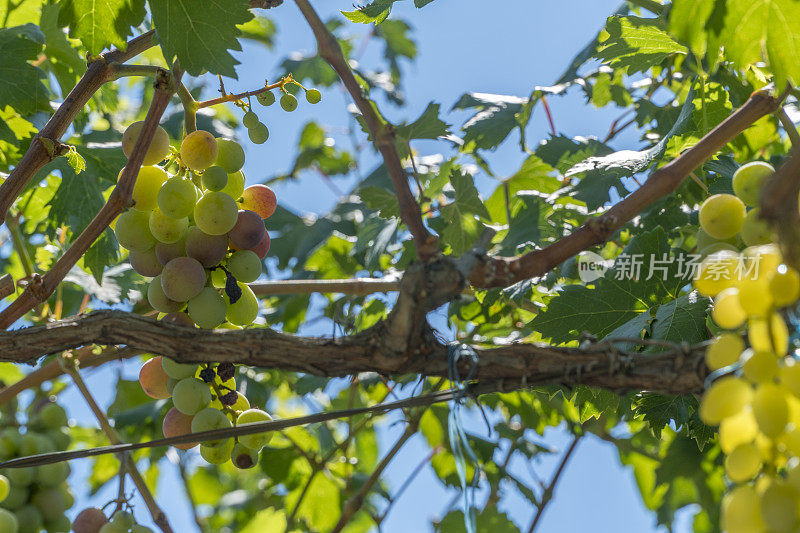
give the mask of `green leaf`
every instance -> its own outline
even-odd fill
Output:
[[[373,186],[368,187],[364,187],[359,190],[359,195],[364,203],[371,209],[379,211],[380,216],[387,219],[392,218],[399,217],[399,204],[396,195],[389,191],[381,187]]]
[[[285,531],[287,527],[287,520],[284,510],[278,510],[271,508],[261,510],[254,514],[241,531],[240,533],[258,533],[266,531]]]
[[[519,529],[509,518],[506,514],[498,510],[494,507],[487,507],[476,514],[476,530],[481,532],[504,533],[519,533]],[[436,533],[466,533],[463,511],[450,511],[436,527]]]
[[[411,28],[405,21],[399,20],[388,20],[375,27],[374,35],[385,41],[384,57],[389,63],[393,81],[397,82],[400,76],[399,57],[405,57],[412,60],[417,54],[417,49],[416,44],[409,36]]]
[[[339,487],[332,481],[327,473],[321,472],[314,477],[306,494],[297,511],[297,517],[305,522],[309,529],[317,531],[331,531],[335,526],[340,514],[340,501],[341,493]],[[302,491],[302,486],[285,496],[286,508],[293,509],[297,502]]]
[[[168,61],[177,56],[181,66],[189,75],[198,76],[205,71],[233,78],[237,77],[234,67],[239,63],[229,52],[229,50],[241,51],[241,47],[237,39],[241,33],[237,25],[246,23],[253,18],[247,0],[206,0],[201,6],[190,0],[149,0],[154,26],[161,44],[162,50]]]
[[[125,49],[128,36],[132,35],[132,28],[138,26],[143,20],[146,13],[144,0],[65,0],[61,4],[61,9],[59,15],[59,25],[68,27],[71,36],[80,39],[86,49],[93,55],[97,55],[105,49],[113,45],[121,49]]]
[[[482,230],[482,224],[477,220],[477,216],[489,219],[489,214],[479,196],[471,176],[461,172],[452,172],[450,179],[455,191],[455,200],[440,209],[442,219],[446,224],[440,234],[443,241],[451,247],[454,254],[459,255],[467,251],[475,241]]]
[[[707,40],[706,23],[714,8],[715,2],[707,0],[673,0],[669,15],[669,30],[677,39],[687,44],[694,54],[701,57],[705,54],[707,46]]]
[[[393,5],[396,0],[375,0],[369,4],[357,8],[356,10],[348,12],[342,11],[341,13],[350,21],[356,23],[370,24],[371,23],[380,24],[387,18],[391,11]]]
[[[691,395],[666,395],[644,392],[638,395],[634,411],[637,417],[648,422],[656,437],[660,439],[662,430],[670,423],[674,422],[679,430],[688,421],[690,416],[698,407],[698,401]]]
[[[481,93],[468,93],[463,95],[453,107],[457,109],[475,108],[479,111],[463,125],[465,146],[463,150],[468,151],[474,149],[494,149],[502,143],[512,130],[520,125],[517,117],[530,99],[513,96]]]
[[[625,70],[629,74],[647,70],[651,67],[660,64],[669,54],[686,54],[686,48],[675,41],[663,30],[663,21],[659,19],[651,19],[632,16],[628,17],[612,16],[608,20],[597,51],[597,57],[610,63],[613,68]]]
[[[74,147],[71,147],[65,155],[69,164],[76,174],[80,174],[82,172],[86,169],[86,162],[84,158],[80,155]]]
[[[23,115],[28,115],[40,110],[49,110],[49,92],[41,80],[46,76],[42,69],[32,66],[27,62],[37,58],[45,41],[44,35],[38,27],[33,24],[27,24],[20,26],[0,29],[0,71],[2,75],[0,79],[0,109],[8,105]]]
[[[416,139],[435,139],[449,134],[449,125],[439,118],[440,104],[429,103],[422,115],[410,124],[401,125],[396,127],[395,132],[398,138],[406,141]]]

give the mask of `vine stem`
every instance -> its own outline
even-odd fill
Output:
[[[583,434],[580,434],[575,436],[572,442],[563,457],[550,483],[546,488],[542,496],[535,515],[529,528],[527,533],[533,533],[539,522],[547,505],[552,499],[555,488],[565,468],[577,446]]]
[[[110,423],[104,412],[99,406],[80,375],[75,359],[60,356],[63,368],[70,376],[86,402],[92,411],[106,436],[114,445],[123,444],[122,439]],[[121,453],[124,470],[119,475],[123,475],[126,470],[143,499],[154,522],[164,533],[174,533],[165,514],[160,508],[132,458],[128,452]]]

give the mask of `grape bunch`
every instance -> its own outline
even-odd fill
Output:
[[[705,256],[693,284],[699,293],[713,298],[712,318],[721,331],[706,351],[706,364],[717,376],[702,398],[699,414],[705,423],[719,427],[719,442],[725,456],[725,473],[732,484],[723,501],[722,516],[724,529],[730,533],[789,532],[800,528],[800,362],[794,358],[789,328],[784,316],[800,299],[800,274],[784,262],[770,229],[758,216],[759,195],[763,182],[775,170],[766,163],[754,162],[741,166],[733,177],[734,195],[722,194],[709,197],[701,206],[698,246],[705,240]]]
[[[38,533],[43,530],[53,533],[70,531],[71,524],[65,513],[75,501],[66,481],[70,473],[70,466],[64,461],[40,466],[7,469],[0,474],[0,533]],[[9,423],[0,433],[0,460],[5,461],[14,458],[58,451],[67,449],[71,441],[65,410],[56,403],[37,397],[28,408],[28,419],[25,427]]]
[[[72,525],[74,533],[153,533],[152,529],[136,523],[132,514],[125,510],[119,510],[114,513],[111,518],[107,518],[103,510],[93,507],[82,510],[76,517]]]
[[[178,363],[168,358],[158,356],[147,361],[140,370],[139,381],[146,394],[155,399],[172,399],[172,406],[164,417],[162,428],[165,438],[271,420],[270,415],[265,411],[251,407],[246,397],[236,390],[235,374],[237,369],[230,363],[196,365]],[[200,454],[210,464],[222,464],[229,460],[240,469],[251,468],[257,464],[259,451],[271,440],[271,432],[209,441],[200,444]],[[187,450],[196,447],[198,443],[176,444],[179,449]]]

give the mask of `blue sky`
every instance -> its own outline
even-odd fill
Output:
[[[420,51],[415,63],[403,63],[404,87],[408,105],[398,110],[381,101],[382,111],[393,121],[412,120],[432,101],[438,102],[446,112],[463,92],[472,91],[527,96],[534,85],[550,85],[620,3],[616,0],[562,0],[558,2],[451,0],[437,0],[421,11],[409,1],[397,2],[394,13],[411,23]],[[621,467],[614,447],[589,437],[579,444],[537,531],[650,532],[665,531],[655,527],[655,516],[643,507],[631,471]],[[334,138],[347,147],[347,137],[340,134],[350,126],[349,97],[336,87],[323,93],[323,102],[313,107],[302,102],[296,113],[284,113],[276,106],[258,111],[271,130],[270,140],[261,147],[244,142],[247,154],[245,173],[252,184],[288,169],[300,129],[310,119],[330,126]],[[279,29],[276,49],[272,52],[249,45],[240,54],[239,80],[228,83],[228,91],[250,90],[282,74],[277,67],[286,53],[296,50],[308,53],[315,51],[314,39],[292,1],[287,1],[281,8],[269,11]],[[383,529],[387,533],[425,532],[451,499],[453,492],[446,492],[430,470],[426,469],[397,503]],[[621,110],[612,108],[599,110],[586,104],[581,94],[574,90],[564,97],[549,99],[557,131],[572,136],[603,136]],[[297,182],[276,186],[279,202],[297,212],[324,214],[338,199],[315,173],[307,173]],[[174,469],[164,465],[158,497],[177,532],[196,532]],[[389,485],[396,489],[427,452],[427,447],[417,438],[411,440],[387,470]],[[109,404],[114,392],[106,385],[117,371],[133,379],[139,364],[130,362],[86,372],[86,378],[102,403]],[[486,154],[497,176],[502,177],[517,169],[522,160],[514,134],[493,153]],[[80,487],[89,463],[74,462],[73,484],[77,494],[76,511],[90,504],[101,504],[115,496],[115,482],[91,499]],[[521,495],[510,493],[501,506],[525,532],[534,512]],[[84,424],[95,423],[80,398],[72,388],[61,396],[72,417]],[[530,145],[548,136],[549,128],[540,107],[536,109],[527,134]],[[536,439],[562,451],[571,437],[557,428]],[[532,465],[540,477],[547,481],[558,463],[559,452]],[[350,2],[314,2],[325,18],[353,8]],[[635,135],[622,134],[612,143],[620,150],[640,147]],[[379,42],[368,43],[362,62],[374,65],[381,53]],[[443,146],[430,140],[413,145],[423,155],[437,153]],[[400,427],[383,430],[380,441],[383,452],[392,444]],[[485,436],[486,428],[478,417],[467,417],[467,428]],[[477,179],[481,193],[490,193],[494,186],[492,178],[481,174]],[[327,334],[331,326],[318,323],[303,330],[307,334]],[[145,507],[138,499],[136,514],[141,523],[149,523]],[[527,467],[516,460],[511,467],[525,479],[530,479]],[[683,515],[675,531],[690,531],[689,513]],[[346,30],[364,36],[370,31],[368,26],[348,25]],[[446,120],[459,125],[465,118],[463,114],[449,113]],[[365,169],[378,160],[368,149],[364,154]],[[336,181],[339,188],[346,191],[354,181],[344,178]],[[246,140],[246,131],[236,132]],[[213,88],[214,77],[207,78]]]

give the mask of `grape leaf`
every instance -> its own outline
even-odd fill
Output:
[[[399,217],[399,205],[396,196],[391,192],[380,187],[370,186],[372,187],[364,187],[359,190],[359,195],[364,203],[371,209],[378,210],[381,217],[388,218]]]
[[[528,103],[529,99],[515,96],[479,93],[466,93],[460,98],[452,108],[461,109],[475,108],[479,111],[462,126],[464,133],[465,151],[473,147],[480,149],[494,149],[502,143],[512,130],[520,125],[516,116],[523,110],[523,106]]]
[[[716,3],[705,0],[673,0],[672,7],[669,12],[669,31],[681,41],[687,44],[695,55],[701,57],[705,54],[707,46],[707,35],[706,24]]]
[[[138,26],[143,20],[146,13],[144,0],[65,0],[60,4],[61,8],[59,15],[59,25],[69,27],[70,36],[80,39],[84,46],[91,54],[96,55],[112,45],[122,49],[126,47],[127,38],[132,34],[132,27]]]
[[[424,112],[413,123],[400,125],[395,128],[395,133],[400,142],[416,139],[435,139],[449,134],[449,125],[439,118],[440,104],[429,103]]]
[[[596,53],[597,57],[609,63],[613,68],[623,70],[630,74],[646,70],[653,66],[658,65],[670,54],[686,54],[686,48],[675,41],[663,30],[663,20],[650,18],[612,16],[608,20]]]
[[[444,223],[439,231],[443,242],[450,245],[454,254],[459,255],[468,250],[476,240],[483,228],[482,224],[477,220],[476,216],[488,219],[489,214],[480,198],[471,176],[462,172],[452,172],[450,179],[451,183],[455,190],[455,200],[440,209],[441,219]]]
[[[27,63],[37,58],[45,41],[44,35],[38,27],[33,24],[0,29],[0,83],[0,109],[8,105],[23,115],[29,115],[38,110],[49,109],[48,90],[42,82],[46,75],[43,70]]]
[[[153,21],[164,55],[169,61],[176,56],[182,68],[191,75],[198,76],[205,71],[233,78],[237,77],[234,66],[240,63],[229,52],[229,50],[241,51],[241,47],[237,39],[241,32],[236,26],[250,21],[253,17],[247,0],[207,0],[201,5],[189,0],[149,0]]]
[[[417,52],[416,43],[407,35],[412,28],[405,21],[399,20],[388,20],[376,27],[374,32],[375,36],[383,39],[385,43],[384,56],[390,66],[390,70],[392,74],[392,78],[396,83],[400,77],[399,57],[405,57],[412,60],[416,56]]]

